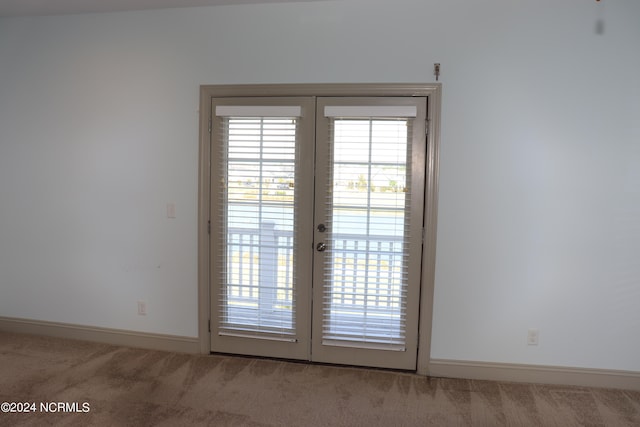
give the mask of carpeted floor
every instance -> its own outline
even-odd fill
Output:
[[[13,409],[36,408],[32,413],[0,413],[0,426],[278,426],[640,426],[640,392],[632,391],[465,380],[427,378],[411,374],[374,370],[314,365],[248,358],[178,354],[119,347],[93,343],[0,332],[0,402],[14,402]]]

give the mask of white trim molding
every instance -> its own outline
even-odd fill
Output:
[[[536,383],[622,389],[635,390],[640,390],[640,372],[615,370],[565,367],[481,362],[438,359],[431,359],[429,366],[429,376],[436,377],[458,378],[497,381]]]
[[[89,341],[121,346],[141,348],[155,350],[196,354],[200,352],[199,338],[130,331],[90,326],[17,318],[0,317],[0,330],[8,332],[47,336],[61,338]]]

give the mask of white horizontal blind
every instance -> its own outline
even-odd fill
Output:
[[[224,116],[222,128],[222,148],[218,158],[220,168],[226,172],[223,182],[222,200],[218,200],[219,214],[223,221],[222,233],[217,240],[226,248],[225,257],[221,259],[222,283],[219,299],[220,335],[295,341],[295,258],[296,248],[294,212],[295,206],[295,184],[297,117],[252,116],[253,111],[226,107],[227,111],[216,111],[217,115]],[[232,112],[241,116],[225,116]],[[263,106],[262,113],[267,113]]]
[[[216,116],[225,117],[234,117],[238,116],[245,117],[300,117],[302,112],[302,107],[295,105],[291,106],[259,105],[252,106],[242,105],[220,105],[216,107]]]
[[[403,118],[412,118],[417,116],[417,107],[413,105],[402,106],[398,105],[390,106],[375,106],[369,105],[357,106],[337,105],[335,106],[326,106],[324,112],[325,117],[339,117],[344,118],[351,117],[356,118],[366,116],[371,118],[378,117],[386,118],[390,117]]]
[[[422,237],[409,235],[411,194],[410,181],[412,120],[408,118],[370,116],[363,118],[347,118],[333,117],[329,119],[330,132],[329,191],[326,206],[329,223],[328,248],[324,266],[325,287],[323,294],[323,345],[341,346],[400,351],[405,351],[409,239]]]

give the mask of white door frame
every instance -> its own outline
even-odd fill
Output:
[[[428,131],[427,138],[424,226],[425,237],[423,248],[419,333],[419,343],[417,359],[417,373],[423,375],[429,374],[432,324],[437,222],[438,180],[440,132],[441,84],[432,83],[428,84],[300,84],[278,85],[204,85],[200,87],[199,159],[198,220],[198,335],[201,353],[209,355],[211,346],[209,329],[210,319],[210,249],[209,245],[211,150],[211,136],[210,120],[212,116],[211,97],[308,96],[347,96],[351,97],[364,96],[428,96],[427,127]]]

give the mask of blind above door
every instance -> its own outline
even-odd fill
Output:
[[[293,255],[296,249],[294,207],[296,140],[297,119],[293,117],[250,117],[234,116],[223,119],[223,151],[219,159],[226,165],[226,191],[219,205],[227,208],[222,212],[225,222],[221,237],[227,249],[222,268],[225,273],[225,285],[222,289],[219,311],[221,318],[220,334],[235,335],[259,335],[265,338],[295,340],[295,305],[293,287],[295,276],[293,265]]]
[[[383,111],[385,116],[402,113],[401,108],[379,107],[370,112],[362,107],[356,107],[359,114],[370,115],[362,118],[344,118],[332,117],[329,122],[329,149],[332,154],[326,176],[331,178],[331,189],[325,201],[326,218],[330,218],[329,251],[324,264],[325,287],[323,297],[324,322],[323,327],[323,345],[350,346],[405,351],[406,313],[408,274],[408,253],[411,217],[406,208],[411,204],[411,182],[406,178],[411,176],[411,120],[404,118],[377,118],[373,115]],[[350,116],[354,112],[340,111]]]

